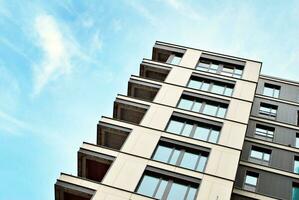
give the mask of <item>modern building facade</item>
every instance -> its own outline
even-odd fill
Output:
[[[113,117],[102,117],[97,126],[97,144],[83,143],[78,152],[78,177],[62,173],[55,184],[55,200],[148,200],[152,199],[173,200],[237,200],[260,199],[270,200],[279,199],[299,199],[299,83],[263,75],[260,75],[262,62],[177,45],[161,42],[156,42],[153,49],[152,59],[144,59],[140,65],[139,76],[130,76],[127,95],[118,95],[114,103]]]

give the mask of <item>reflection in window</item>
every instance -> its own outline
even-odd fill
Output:
[[[175,119],[171,119],[167,128],[166,129],[167,132],[169,132],[180,135],[185,135],[183,136],[189,137],[200,140],[208,141],[213,143],[217,143],[220,133],[220,127],[215,126],[207,124],[188,121],[179,121]]]
[[[202,172],[204,170],[209,153],[205,151],[195,150],[197,149],[191,149],[181,146],[166,142],[160,142],[153,156],[153,160],[155,160],[167,163],[189,169]]]
[[[189,182],[180,180],[175,178],[165,176],[160,174],[148,172],[146,172],[143,176],[139,185],[137,189],[136,188],[137,193],[154,198],[158,199],[169,200],[195,200],[197,192],[199,185],[194,183]]]
[[[292,200],[298,200],[299,198],[299,183],[293,183],[292,194]]]
[[[271,154],[271,150],[266,149],[254,146],[253,145],[250,153],[250,158],[253,158],[261,161],[263,162],[259,164],[265,164],[269,163]]]
[[[198,70],[206,72],[216,73],[221,74],[227,76],[238,78],[241,78],[243,73],[243,66],[235,65],[231,64],[223,63],[216,61],[208,59],[200,58],[199,62],[197,65],[196,70]]]
[[[254,172],[247,171],[245,178],[244,187],[244,189],[252,191],[256,191],[256,189],[258,181],[259,174]]]
[[[274,134],[275,128],[262,125],[258,124],[257,123],[255,131],[255,135],[258,136],[268,139],[272,140],[274,136]]]
[[[277,113],[277,111],[278,107],[274,105],[263,103],[261,103],[260,106],[259,113],[263,115],[265,115],[271,117],[276,117]]]
[[[293,172],[299,174],[299,157],[297,156],[295,156],[294,161],[294,168]]]
[[[298,148],[299,148],[299,133],[296,133],[295,143],[295,147]]]
[[[234,85],[232,84],[216,81],[202,78],[194,76],[192,76],[187,86],[188,87],[194,89],[205,91],[209,91],[210,92],[227,96],[231,96],[233,92]]]
[[[184,95],[183,94],[178,104],[178,108],[189,110],[205,114],[219,117],[224,118],[227,110],[228,105],[223,103],[216,102],[208,100],[206,100],[195,97]]]
[[[280,91],[280,86],[270,84],[266,83],[264,85],[263,95],[272,97],[277,98],[279,97]]]

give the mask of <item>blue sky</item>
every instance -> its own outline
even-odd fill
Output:
[[[157,40],[179,44],[263,61],[262,73],[275,76],[296,80],[299,74],[299,1],[270,0],[258,1],[234,1],[164,0],[84,1],[55,0],[51,1],[32,1],[0,0],[0,154],[1,158],[0,171],[0,199],[7,200],[29,199],[34,200],[47,200],[54,199],[53,185],[60,172],[76,174],[77,150],[83,141],[96,142],[96,124],[102,115],[111,116],[113,101],[118,93],[125,94],[130,74],[138,74],[139,64],[143,58],[150,58],[153,44]]]

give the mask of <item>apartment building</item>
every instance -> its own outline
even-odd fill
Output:
[[[97,144],[83,143],[78,152],[78,176],[62,173],[55,184],[55,200],[148,200],[152,199],[173,200],[237,200],[260,199],[270,200],[279,199],[299,199],[299,83],[263,75],[260,75],[262,62],[161,42],[156,42],[153,48],[152,59],[144,59],[140,65],[139,76],[132,75],[128,83],[127,95],[118,95],[114,102],[113,117],[102,117],[97,126]]]

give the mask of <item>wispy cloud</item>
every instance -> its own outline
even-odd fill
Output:
[[[200,13],[199,11],[194,9],[191,5],[186,3],[185,1],[173,0],[165,0],[166,3],[177,11],[182,15],[191,19],[196,20],[201,20],[202,18],[199,13]]]
[[[14,134],[18,132],[21,129],[28,129],[28,125],[23,121],[18,119],[11,115],[5,112],[0,110],[0,130],[2,130],[8,133]]]
[[[62,31],[62,29],[56,21],[54,17],[50,15],[44,14],[37,16],[34,23],[34,27],[38,37],[37,45],[41,48],[43,53],[43,57],[40,63],[33,66],[34,74],[34,90],[33,94],[38,95],[48,82],[57,78],[70,72],[72,68],[71,59],[75,54],[75,47],[73,43],[69,39],[69,37],[66,37]]]
[[[135,9],[138,13],[146,19],[153,25],[157,25],[158,20],[156,19],[155,15],[152,14],[146,7],[146,6],[141,3],[139,2],[141,1],[131,0],[130,1],[126,1],[129,5]]]

